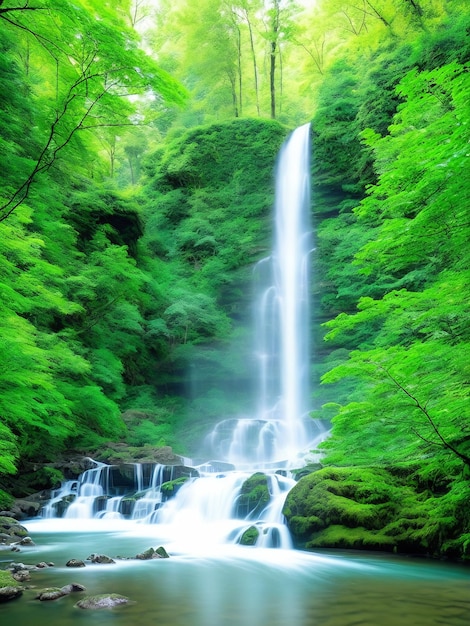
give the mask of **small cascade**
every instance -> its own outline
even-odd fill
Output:
[[[161,484],[195,471],[185,466],[169,466],[156,463],[109,465],[95,462],[97,467],[85,471],[77,480],[65,482],[60,489],[55,491],[52,498],[42,510],[42,517],[63,517],[67,519],[81,519],[104,518],[146,520],[162,503]]]

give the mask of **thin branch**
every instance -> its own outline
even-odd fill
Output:
[[[458,450],[443,437],[433,419],[429,413],[425,405],[424,405],[405,387],[382,365],[375,362],[371,362],[376,366],[383,371],[402,392],[412,400],[414,405],[424,414],[433,431],[442,444],[437,444],[451,451],[466,464],[470,466],[470,458]]]
[[[48,7],[31,7],[26,5],[22,7],[0,8],[0,14],[4,14],[9,12],[20,11],[36,11],[49,10]]]
[[[70,141],[75,133],[79,130],[95,106],[99,101],[117,82],[109,84],[102,92],[96,96],[94,100],[86,109],[82,116],[79,120],[54,149],[50,153],[50,148],[59,134],[58,126],[66,115],[72,103],[79,94],[75,93],[76,89],[84,82],[100,75],[93,75],[90,77],[81,77],[75,81],[69,90],[61,111],[57,112],[55,118],[50,127],[49,134],[33,169],[27,178],[22,184],[14,193],[7,202],[0,206],[0,222],[9,217],[16,208],[22,204],[29,194],[31,186],[38,174],[49,169],[53,164],[57,158],[58,154]]]

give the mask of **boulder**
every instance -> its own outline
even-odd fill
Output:
[[[77,559],[70,559],[66,564],[67,567],[73,567],[77,568],[81,567],[85,567],[85,564],[83,560]]]
[[[157,554],[153,557],[156,558],[169,558],[169,556],[164,547],[161,546],[157,548],[155,552]]]
[[[38,592],[35,598],[41,601],[51,601],[56,600],[69,594],[75,592],[81,592],[86,591],[86,588],[82,585],[78,583],[71,583],[60,588],[56,587],[44,589]]]
[[[93,553],[93,554],[89,556],[86,560],[88,560],[92,562],[92,563],[105,564],[114,564],[115,562],[112,558],[106,555],[102,554],[97,554]]]
[[[147,560],[159,558],[170,558],[164,547],[160,546],[156,550],[151,547],[141,553],[137,554],[135,558],[142,560]]]
[[[149,548],[143,552],[136,555],[135,558],[141,560],[149,560],[153,558],[155,553],[155,550],[151,547]]]
[[[5,544],[9,544],[16,543],[20,541],[24,538],[28,536],[28,532],[26,528],[20,524],[16,519],[9,517],[4,516],[0,518],[0,542]]]
[[[15,581],[22,583],[31,580],[31,576],[29,570],[24,569],[26,570],[20,570],[16,572],[12,573],[12,577],[13,577]]]
[[[270,501],[270,496],[266,474],[261,472],[257,472],[247,479],[242,485],[238,499],[236,512],[238,517],[242,519],[246,518],[251,514],[260,513]]]
[[[82,609],[93,610],[114,608],[129,603],[129,598],[121,595],[112,593],[113,594],[103,594],[91,596],[88,596],[79,601],[75,606]]]
[[[251,546],[255,545],[259,537],[259,529],[254,526],[250,526],[249,528],[244,531],[240,538],[239,543],[245,546]]]
[[[8,602],[17,598],[21,596],[23,592],[22,588],[13,586],[7,586],[5,587],[0,587],[0,603]]]
[[[58,599],[68,594],[61,588],[54,587],[52,588],[47,588],[42,590],[38,592],[35,598],[41,601],[52,601]]]

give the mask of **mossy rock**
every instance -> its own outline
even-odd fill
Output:
[[[399,492],[393,478],[387,473],[381,470],[373,470],[361,468],[324,468],[301,479],[289,493],[283,511],[291,531],[298,540],[306,540],[314,533],[329,526],[336,525],[348,528],[364,528],[368,530],[379,530],[392,520],[397,507]]]
[[[465,513],[468,500],[468,490],[456,489],[438,497],[415,488],[409,477],[379,468],[341,467],[327,467],[302,478],[289,493],[283,510],[295,544],[299,547],[313,548],[317,547],[366,549],[371,550],[394,550],[401,553],[413,553],[436,557],[448,556],[466,560],[470,551],[470,537],[462,539],[467,532],[467,517]]]
[[[323,530],[313,534],[311,540],[307,542],[305,547],[308,549],[317,548],[358,549],[385,551],[394,551],[396,546],[392,537],[389,537],[380,532],[368,530],[362,527],[352,528],[340,525],[332,525]]]
[[[259,532],[258,528],[254,526],[250,526],[249,528],[244,531],[239,540],[240,545],[251,546],[255,545],[259,537]]]
[[[16,542],[29,535],[26,528],[20,524],[13,518],[4,516],[0,516],[0,533],[4,539],[3,543],[11,543]]]
[[[16,586],[17,582],[13,577],[10,571],[0,570],[0,588],[5,587]]]
[[[238,499],[236,511],[237,517],[244,518],[251,514],[261,512],[267,505],[270,501],[270,495],[267,476],[261,472],[257,472],[247,479],[242,485]]]
[[[175,496],[181,487],[189,480],[189,476],[182,476],[177,479],[165,482],[161,486],[162,500],[165,501]]]
[[[130,603],[129,602],[129,598],[115,593],[103,594],[85,597],[76,604],[78,608],[90,610],[110,609]]]

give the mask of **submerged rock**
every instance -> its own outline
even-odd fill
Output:
[[[95,553],[91,555],[86,559],[93,563],[104,564],[114,564],[115,562],[112,558],[106,555],[102,554],[95,554]]]
[[[151,547],[141,553],[137,554],[135,558],[141,560],[147,560],[161,558],[170,558],[164,547],[160,546],[156,550]]]
[[[169,558],[169,556],[164,547],[160,546],[155,551],[157,556],[153,558]]]
[[[77,559],[70,559],[66,564],[67,567],[85,567],[85,564],[83,560]]]
[[[47,588],[42,590],[38,592],[35,598],[41,601],[51,601],[56,600],[66,595],[68,595],[66,591],[62,588],[52,587],[54,588]]]
[[[129,598],[121,595],[112,593],[113,594],[103,594],[91,596],[88,596],[79,601],[75,606],[82,609],[105,609],[117,607],[129,603]]]
[[[149,560],[153,558],[156,551],[152,548],[148,548],[148,549],[141,553],[137,554],[135,558],[141,560]]]
[[[38,592],[35,598],[41,601],[53,601],[70,594],[76,592],[81,592],[86,591],[86,588],[82,585],[78,583],[71,583],[60,588],[56,587],[44,589]]]

